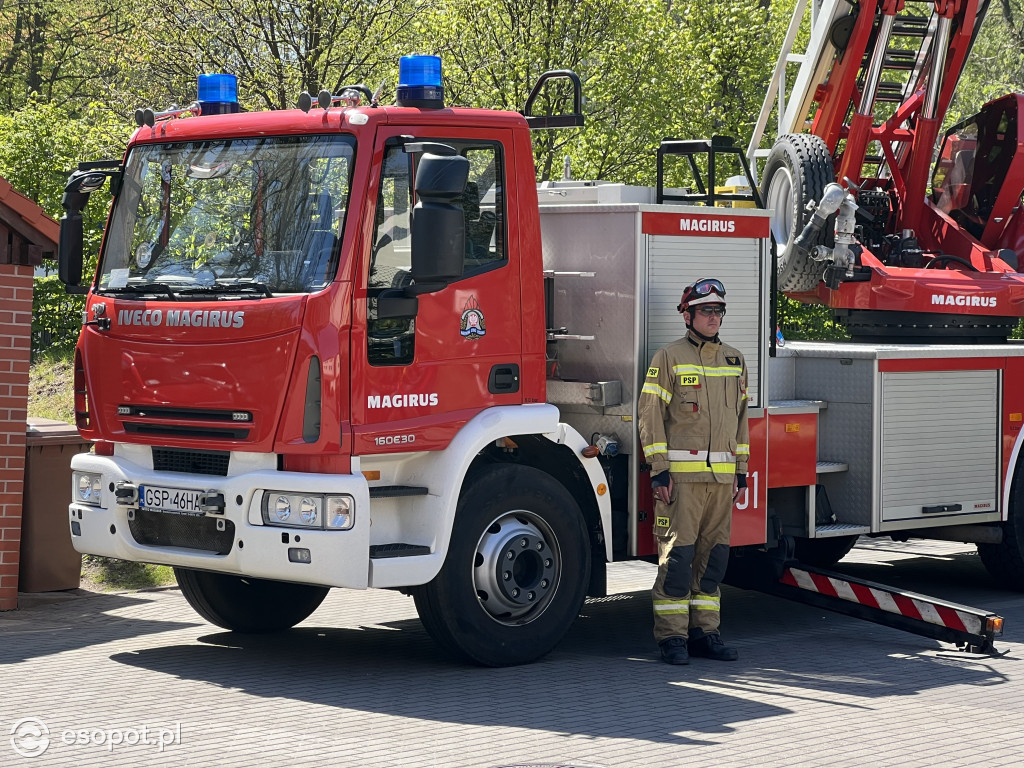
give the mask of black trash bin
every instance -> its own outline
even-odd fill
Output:
[[[90,451],[91,443],[83,438],[74,426],[65,422],[48,419],[29,418],[26,436],[26,463],[23,502],[21,550],[18,588],[20,592],[44,592],[79,588],[81,572],[81,555],[72,547],[69,526],[68,510],[72,489],[70,462],[72,455]]]

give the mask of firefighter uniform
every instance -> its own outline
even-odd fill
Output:
[[[656,501],[655,533],[659,542],[659,571],[653,591],[655,639],[660,643],[670,637],[692,637],[717,631],[720,620],[720,584],[728,561],[734,478],[746,474],[749,451],[747,408],[747,370],[741,353],[732,346],[699,338],[690,330],[685,337],[657,351],[649,368],[639,399],[639,427],[644,454],[654,476],[668,470],[674,486],[674,498],[667,504]]]

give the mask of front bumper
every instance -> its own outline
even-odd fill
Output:
[[[72,459],[72,470],[102,474],[100,506],[73,502],[68,506],[73,547],[81,553],[275,580],[334,587],[367,588],[369,569],[369,492],[364,476],[283,472],[262,465],[259,456],[233,454],[232,469],[241,464],[239,472],[225,477],[155,471],[146,460],[149,450],[133,447],[117,455],[111,457],[80,453]],[[263,490],[324,494],[348,494],[355,499],[353,528],[344,531],[264,525],[261,508]],[[139,510],[137,505],[118,505],[114,490],[121,483],[216,491],[224,497],[223,514],[183,515]],[[148,544],[139,543],[135,536],[144,517],[152,530],[173,529],[176,535],[165,537],[174,544],[162,545],[160,535],[151,536]],[[306,550],[299,559],[294,552],[299,549]],[[173,519],[161,520],[162,515],[172,515]]]

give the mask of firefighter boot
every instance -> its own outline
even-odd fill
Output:
[[[683,637],[675,636],[662,640],[659,644],[662,661],[669,664],[678,665],[684,665],[689,663],[689,659],[687,639]]]
[[[695,657],[703,657],[723,661],[732,661],[738,659],[738,653],[736,649],[725,645],[717,631],[706,633],[698,628],[692,628],[690,632],[688,647],[689,653]]]

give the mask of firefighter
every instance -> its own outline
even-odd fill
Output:
[[[651,466],[651,479],[655,500],[655,531],[659,544],[659,570],[653,590],[654,634],[665,663],[687,664],[691,655],[721,660],[737,660],[738,651],[724,644],[720,635],[720,584],[728,562],[732,505],[745,502],[749,439],[747,412],[747,369],[741,352],[721,342],[718,334],[726,310],[725,287],[718,279],[701,279],[685,288],[678,307],[688,330],[684,337],[656,351],[639,398],[639,427],[645,459]]]

